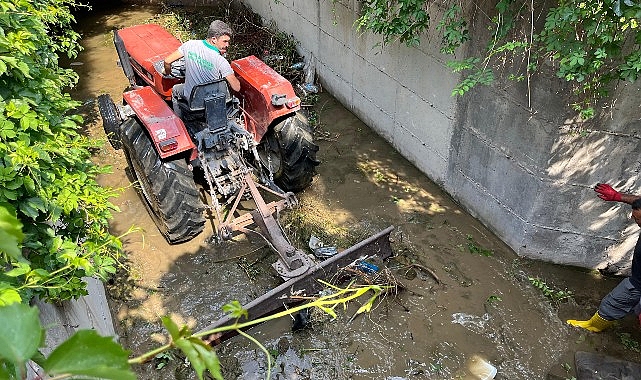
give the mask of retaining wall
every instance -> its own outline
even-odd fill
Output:
[[[103,284],[97,279],[86,277],[88,295],[81,297],[76,300],[65,301],[57,304],[51,304],[36,299],[33,305],[39,309],[41,323],[46,329],[44,346],[40,349],[46,357],[59,345],[79,330],[93,329],[102,336],[116,337],[112,319]],[[40,379],[44,374],[36,364],[31,362],[28,367],[28,379]]]
[[[638,228],[628,221],[629,207],[600,201],[591,189],[597,182],[606,181],[623,190],[641,193],[639,175],[641,169],[639,127],[639,86],[624,85],[610,98],[614,105],[609,113],[590,125],[574,123],[565,85],[552,75],[537,76],[530,83],[499,81],[491,87],[480,87],[460,98],[454,98],[449,94],[459,79],[445,66],[448,58],[439,53],[439,43],[433,30],[425,35],[419,47],[410,48],[396,42],[380,48],[380,36],[355,31],[353,25],[359,13],[360,0],[282,0],[278,1],[244,0],[243,2],[267,21],[273,20],[281,30],[292,34],[299,41],[302,54],[316,62],[316,73],[323,86],[368,125],[385,138],[402,154],[442,187],[521,255],[553,262],[593,268],[608,268],[615,272],[628,269],[631,249],[636,241]],[[471,27],[472,36],[482,36],[487,27],[478,20]],[[467,47],[467,53],[474,53],[474,46],[484,46],[473,41]],[[492,15],[492,3],[485,12]]]

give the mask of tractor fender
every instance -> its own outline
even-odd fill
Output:
[[[240,96],[243,100],[243,107],[246,115],[245,124],[247,130],[254,135],[255,141],[260,142],[275,120],[283,118],[300,110],[300,98],[296,95],[290,82],[254,55],[232,61],[231,66],[236,76],[241,83]]]
[[[187,131],[183,122],[173,111],[158,93],[154,91],[152,87],[146,86],[125,92],[123,96],[125,103],[130,106],[133,111],[145,127],[149,134],[156,150],[162,159],[184,152],[190,151],[190,158],[195,158],[197,152],[196,148]]]

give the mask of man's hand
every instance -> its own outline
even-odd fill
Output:
[[[609,184],[599,183],[594,187],[594,191],[598,193],[598,197],[606,201],[614,201],[621,202],[622,198],[621,193],[613,189]]]

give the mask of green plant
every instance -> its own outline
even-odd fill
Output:
[[[474,239],[471,235],[467,235],[467,248],[470,253],[482,255],[482,256],[489,257],[493,256],[493,251],[489,249],[484,248],[480,246],[476,243]]]
[[[64,90],[75,85],[78,76],[71,70],[58,66],[58,54],[75,57],[79,49],[79,35],[70,27],[74,21],[70,8],[79,6],[74,0],[0,1],[0,132],[0,201],[6,211],[21,224],[22,238],[14,234],[18,247],[12,250],[3,249],[0,255],[0,264],[5,270],[0,276],[0,303],[25,302],[37,295],[46,300],[63,300],[87,294],[82,276],[95,276],[103,279],[114,273],[121,250],[121,242],[108,232],[108,220],[115,207],[109,200],[116,192],[98,186],[95,177],[109,170],[91,163],[91,150],[100,145],[81,134],[81,117],[71,112],[78,104]]]
[[[500,296],[496,295],[491,295],[486,299],[486,303],[490,305],[497,304],[495,303],[502,302],[502,298]]]
[[[474,24],[480,25],[485,16],[488,23],[488,37],[484,53],[479,57],[465,57],[453,60],[448,64],[454,72],[462,73],[462,79],[452,91],[452,95],[463,95],[478,85],[488,85],[494,82],[496,69],[509,67],[506,79],[518,81],[527,80],[547,61],[554,64],[557,76],[568,82],[575,97],[571,107],[585,119],[594,117],[597,102],[607,96],[611,87],[620,80],[635,81],[641,73],[641,3],[628,0],[561,0],[552,8],[540,8],[535,3],[512,0],[496,0],[495,13],[478,12],[476,3],[451,0],[442,3],[442,15],[436,26],[442,41],[441,52],[452,55],[463,44],[471,39],[468,15],[474,15]],[[418,46],[422,36],[429,29],[430,17],[428,8],[436,2],[425,0],[364,0],[360,16],[355,23],[356,30],[369,30],[382,36],[383,44],[397,40],[409,46]],[[545,23],[535,23],[540,16],[544,16]],[[476,10],[467,12],[465,6]]]
[[[82,330],[77,332],[70,338],[54,349],[48,357],[41,355],[38,350],[44,342],[44,330],[41,325],[38,316],[38,309],[17,303],[11,305],[0,307],[0,379],[26,379],[26,361],[33,360],[49,374],[58,379],[70,378],[73,376],[124,380],[135,379],[127,361],[128,353],[110,338],[100,336],[93,330]]]
[[[159,370],[163,368],[170,362],[176,359],[174,355],[171,351],[166,351],[160,353],[156,355],[153,359],[156,364],[155,365],[155,369]]]
[[[350,283],[345,289],[323,282],[327,286],[332,289],[333,293],[273,315],[246,322],[240,322],[241,318],[247,318],[248,313],[236,300],[224,306],[223,310],[235,319],[235,323],[195,334],[186,326],[180,327],[168,317],[163,317],[162,321],[171,338],[169,343],[134,358],[128,359],[129,352],[124,349],[110,338],[99,336],[94,330],[81,330],[53,350],[49,356],[45,357],[37,351],[44,341],[44,330],[39,321],[37,308],[15,303],[8,306],[0,307],[0,379],[16,380],[26,378],[26,364],[28,360],[33,360],[57,380],[72,378],[95,378],[119,380],[136,379],[130,367],[155,358],[165,363],[172,359],[171,350],[178,349],[187,357],[199,380],[203,379],[206,370],[216,379],[222,380],[219,360],[215,351],[204,339],[218,333],[234,330],[260,347],[266,355],[268,362],[268,373],[266,378],[271,378],[272,355],[270,351],[243,330],[252,326],[271,320],[294,314],[302,310],[315,307],[333,317],[337,316],[335,309],[341,305],[346,308],[348,303],[369,293],[373,293],[367,301],[361,305],[356,314],[369,312],[378,296],[391,287],[378,285],[356,286]]]
[[[622,345],[627,349],[638,353],[641,352],[641,343],[631,338],[631,334],[629,333],[619,333],[618,336]]]
[[[428,2],[423,0],[364,0],[362,4],[361,13],[360,17],[354,23],[357,30],[370,30],[383,36],[383,45],[397,39],[401,42],[409,46],[418,46],[420,42],[420,35],[429,28],[430,17],[428,13]]]
[[[551,288],[545,281],[537,277],[528,277],[529,282],[536,288],[541,291],[542,294],[549,299],[555,304],[558,304],[566,300],[570,299],[574,295],[572,291],[565,289],[563,290]]]

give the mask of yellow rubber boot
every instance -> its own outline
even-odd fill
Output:
[[[567,320],[567,323],[573,326],[579,327],[587,330],[593,332],[600,332],[614,324],[614,321],[609,321],[604,319],[596,312],[590,319],[585,321],[573,320]]]

